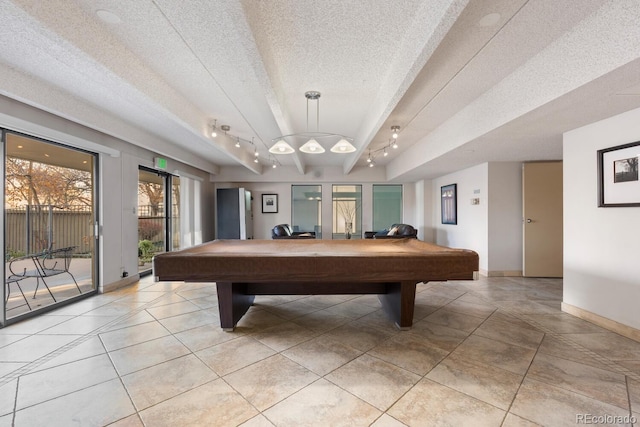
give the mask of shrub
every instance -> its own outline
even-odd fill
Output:
[[[154,243],[149,240],[141,240],[138,245],[139,251],[139,255],[140,261],[145,262],[150,262],[154,254]]]
[[[141,219],[138,223],[138,235],[140,239],[145,240],[152,240],[163,230],[162,220],[145,219]]]

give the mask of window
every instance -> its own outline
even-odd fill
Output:
[[[362,214],[361,210],[362,202],[362,185],[334,185],[332,193],[333,207],[333,229],[332,231],[334,239],[340,239],[361,238],[362,234]]]
[[[320,185],[292,185],[292,196],[291,207],[292,205],[291,225],[293,231],[308,232],[315,232],[317,240],[322,238],[321,229],[321,216],[322,194],[322,189]]]
[[[385,229],[396,223],[402,223],[402,185],[373,185],[373,231],[380,231]]]

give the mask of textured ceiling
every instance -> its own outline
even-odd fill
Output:
[[[235,167],[263,175],[274,162],[301,174],[318,167],[341,168],[346,175],[366,166],[367,155],[374,155],[377,168],[385,168],[387,180],[404,181],[432,178],[483,162],[561,159],[562,132],[640,106],[640,3],[636,0],[503,0],[481,1],[447,0],[369,0],[360,2],[296,0],[181,1],[175,0],[0,0],[0,93],[160,153],[172,147],[195,156],[212,167]],[[345,155],[328,153],[332,142],[323,140],[327,153],[269,156],[268,150],[277,136],[314,130],[353,136],[357,152]],[[394,125],[400,127],[399,148],[382,157]],[[208,136],[213,123],[231,126],[229,132],[214,139]],[[321,101],[308,103],[303,94],[311,89],[322,92]],[[253,163],[254,151],[258,151],[260,163]],[[240,138],[240,150],[233,145]]]

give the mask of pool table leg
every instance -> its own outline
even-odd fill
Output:
[[[415,299],[416,282],[406,281],[393,283],[387,283],[387,293],[378,296],[384,310],[399,329],[403,330],[407,330],[411,328],[413,320]]]
[[[221,328],[225,331],[233,331],[240,318],[246,313],[253,303],[255,296],[246,294],[247,288],[246,284],[241,283],[223,282],[217,282],[216,285],[218,297],[218,303]]]

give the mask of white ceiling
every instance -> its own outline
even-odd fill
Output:
[[[372,152],[377,168],[386,168],[387,180],[406,181],[432,178],[487,161],[516,161],[561,159],[563,132],[640,106],[640,3],[636,0],[501,0],[479,1],[451,0],[365,0],[356,2],[340,0],[132,0],[0,0],[0,93],[90,127],[154,150],[154,138],[198,157],[215,167],[239,167],[261,175],[275,162],[303,174],[311,168],[341,166],[345,174],[367,167],[366,157]],[[322,141],[328,151],[321,155],[298,154],[270,156],[267,150],[277,136],[314,130],[319,116],[318,131],[353,136],[356,154],[329,154],[332,141]],[[231,127],[226,136],[209,137],[213,122]],[[399,149],[388,148],[393,125],[400,126]],[[308,114],[305,91],[321,91],[320,102],[311,101]],[[253,163],[253,150],[258,150],[260,163]],[[243,148],[233,147],[239,137]]]

